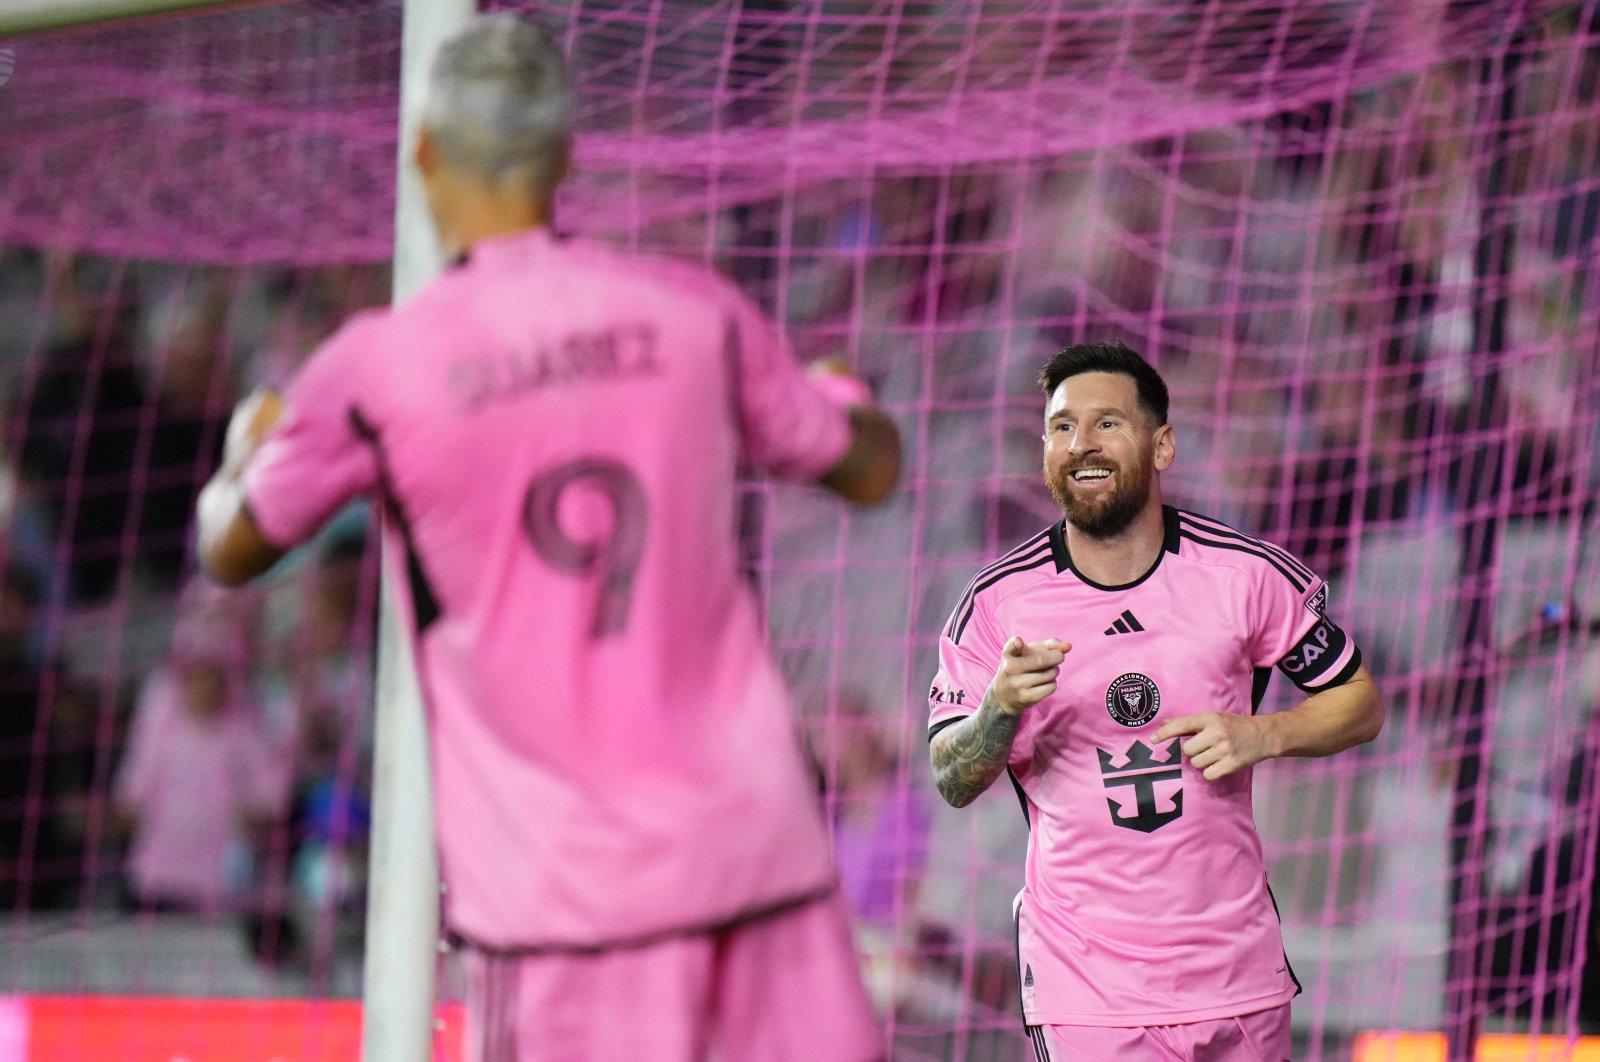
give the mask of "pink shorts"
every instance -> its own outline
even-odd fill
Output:
[[[1038,1062],[1123,1062],[1132,1058],[1152,1062],[1291,1062],[1290,1006],[1286,1004],[1279,1007],[1237,1017],[1175,1025],[1127,1028],[1050,1025],[1027,1026]]]
[[[468,1057],[475,1062],[567,1062],[645,1057],[655,1062],[701,1062],[708,1058],[770,1062],[876,1062],[886,1057],[883,1037],[863,984],[843,902],[835,895],[707,934],[677,936],[646,945],[586,953],[493,954],[469,948],[464,955],[467,990]]]

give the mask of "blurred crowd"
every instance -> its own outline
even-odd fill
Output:
[[[0,294],[16,327],[6,333],[4,467],[0,482],[5,534],[0,605],[0,910],[184,913],[237,921],[249,953],[267,967],[321,967],[359,953],[372,746],[371,681],[376,577],[368,515],[359,507],[339,516],[316,544],[256,589],[225,591],[197,573],[192,551],[192,515],[199,489],[215,468],[233,402],[252,386],[283,383],[317,342],[352,310],[384,301],[387,272],[368,268],[250,276],[13,250],[0,257]]]
[[[924,782],[921,700],[937,630],[975,568],[1057,517],[1038,480],[1040,402],[1032,378],[1049,352],[1082,339],[1120,338],[1151,355],[1171,383],[1180,459],[1167,488],[1177,501],[1289,546],[1335,583],[1339,611],[1381,676],[1404,678],[1406,711],[1462,650],[1456,615],[1472,529],[1491,518],[1505,533],[1497,640],[1510,647],[1534,632],[1586,632],[1599,604],[1592,536],[1600,471],[1600,262],[1600,60],[1594,48],[1529,72],[1508,104],[1523,123],[1502,143],[1476,133],[1487,107],[1476,64],[1444,65],[1360,94],[1231,127],[976,170],[812,184],[708,215],[666,211],[628,236],[660,252],[712,258],[781,319],[804,357],[844,357],[900,418],[910,450],[906,490],[875,513],[850,518],[808,493],[752,485],[745,514],[750,566],[800,703],[879,1001],[905,1006],[919,977],[1010,1011],[1007,921],[1024,826],[1005,793],[948,827]],[[262,963],[325,963],[358,950],[370,768],[376,560],[371,516],[356,507],[254,590],[223,592],[197,576],[192,557],[192,502],[217,461],[228,411],[252,386],[282,386],[309,352],[353,310],[388,301],[388,270],[363,263],[336,268],[198,267],[9,248],[0,257],[0,910],[179,910],[235,918]],[[1553,768],[1537,757],[1519,782],[1566,808]],[[634,196],[702,194],[642,177]],[[956,968],[981,937],[980,963]]]

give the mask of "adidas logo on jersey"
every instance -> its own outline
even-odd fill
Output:
[[[1125,610],[1117,620],[1109,627],[1105,629],[1104,634],[1108,636],[1116,634],[1122,634],[1146,631],[1145,629],[1134,616],[1130,610]]]

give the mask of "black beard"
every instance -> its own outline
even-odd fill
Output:
[[[1071,489],[1071,474],[1085,467],[1106,467],[1102,466],[1061,466],[1046,475],[1048,487],[1069,524],[1080,533],[1096,539],[1112,539],[1126,530],[1146,506],[1150,495],[1151,478],[1147,469],[1141,467],[1135,474],[1120,467],[1113,470],[1120,481],[1109,497],[1099,502],[1086,502],[1074,495]]]

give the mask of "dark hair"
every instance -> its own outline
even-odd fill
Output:
[[[1131,377],[1136,384],[1140,405],[1154,418],[1157,426],[1167,424],[1169,411],[1169,392],[1160,374],[1139,354],[1119,341],[1081,344],[1067,347],[1052,356],[1039,373],[1038,383],[1047,400],[1065,378],[1091,372],[1119,373]]]

